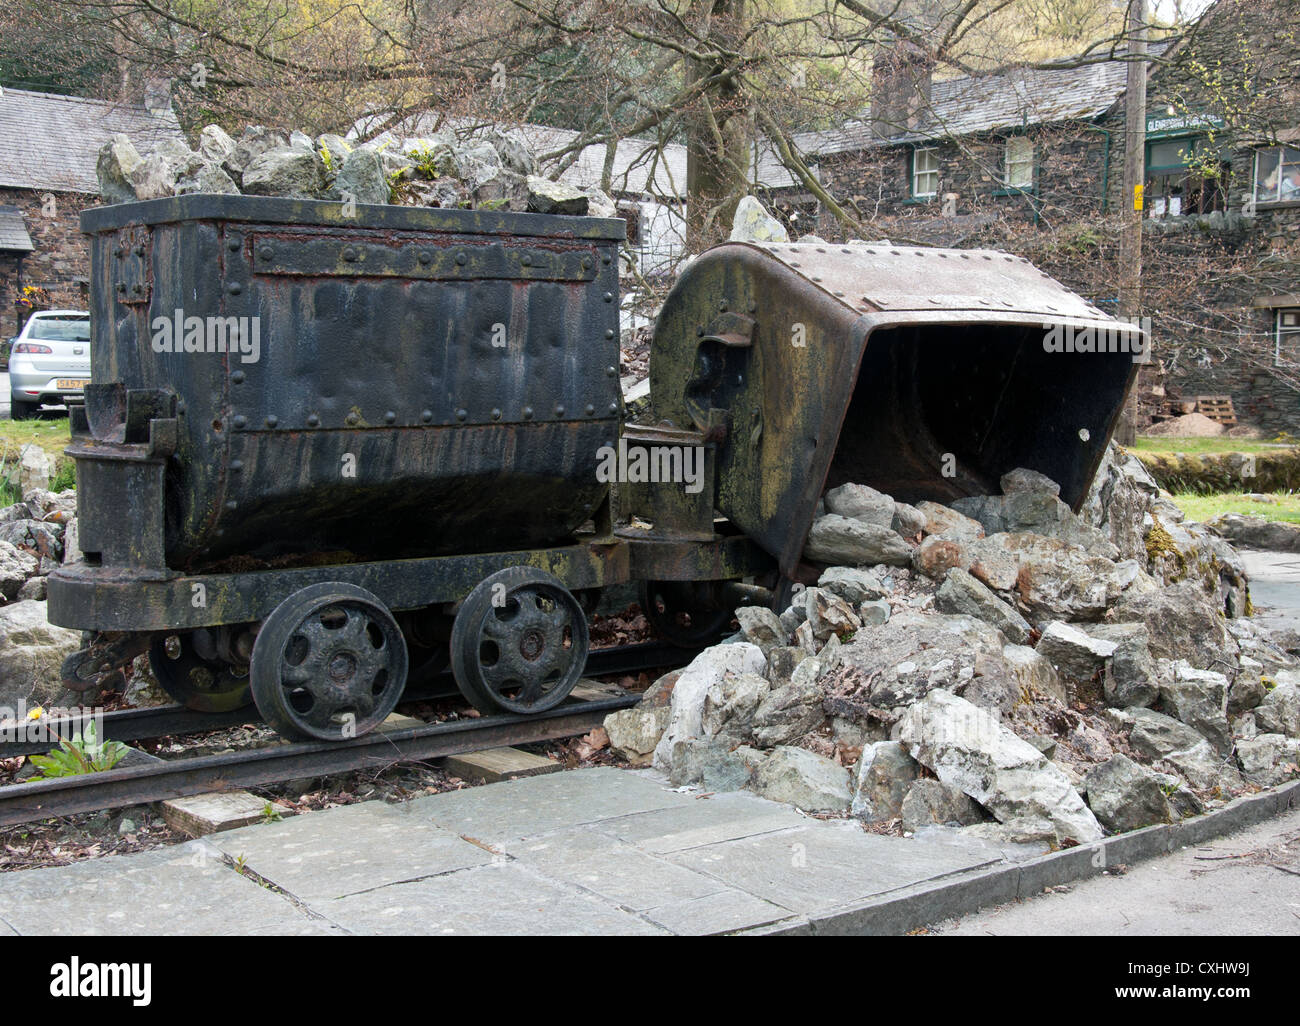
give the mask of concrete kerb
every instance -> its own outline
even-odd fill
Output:
[[[1046,888],[1091,877],[1118,865],[1128,865],[1241,830],[1300,805],[1300,780],[1270,790],[1235,799],[1222,808],[1179,823],[1153,826],[1111,837],[1093,844],[1070,848],[1014,863],[911,887],[848,907],[742,932],[757,935],[897,935],[993,905],[1034,896]]]

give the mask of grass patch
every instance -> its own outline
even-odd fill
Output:
[[[1125,447],[1139,452],[1201,454],[1230,452],[1255,453],[1290,447],[1295,442],[1241,439],[1220,437],[1154,437],[1138,437],[1134,445]]]
[[[1300,523],[1300,493],[1275,493],[1270,497],[1279,500],[1277,504],[1257,502],[1240,492],[1214,494],[1179,493],[1172,496],[1173,501],[1183,510],[1189,520],[1204,521],[1222,513],[1233,513],[1261,517],[1267,520]]]
[[[70,441],[68,416],[45,413],[37,418],[22,421],[0,420],[0,507],[12,504],[21,498],[17,493],[17,466],[20,452],[25,445],[33,443],[41,447],[54,461],[51,490],[58,491],[75,486],[75,462],[62,453]]]

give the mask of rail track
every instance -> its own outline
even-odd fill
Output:
[[[475,750],[556,739],[589,732],[611,712],[635,704],[639,696],[629,693],[602,698],[572,699],[551,711],[526,716],[503,714],[471,719],[379,730],[345,742],[276,742],[261,748],[207,755],[163,759],[138,753],[132,764],[98,773],[0,786],[0,828],[61,816],[360,769],[378,769],[401,762],[438,758]],[[104,713],[103,738],[122,741],[201,733],[223,727],[261,721],[254,707],[223,713],[196,713],[177,706]],[[597,677],[684,664],[694,653],[672,645],[648,643],[591,652],[585,667],[586,677]],[[0,758],[49,751],[51,741],[0,741]],[[435,686],[405,698],[414,702],[454,693],[454,685],[443,690]],[[55,721],[50,728],[70,725],[65,721]]]

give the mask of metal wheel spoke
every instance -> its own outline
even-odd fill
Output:
[[[482,628],[482,633],[494,641],[502,642],[507,640],[515,635],[515,628],[512,621],[503,621],[497,617],[495,608],[486,615]]]
[[[494,692],[498,692],[505,681],[512,679],[518,679],[527,675],[527,662],[516,652],[503,652],[501,658],[491,666],[481,667],[481,673],[484,680]]]
[[[375,710],[375,698],[373,693],[368,686],[365,690],[359,690],[353,698],[352,703],[356,710],[359,718],[367,717]]]
[[[306,722],[319,730],[332,731],[336,726],[333,720],[336,710],[340,707],[339,703],[331,701],[323,701],[318,699],[305,714],[301,713],[298,715]]]
[[[282,664],[280,679],[283,684],[301,687],[309,684],[315,676],[310,659],[296,665],[288,664]]]
[[[363,646],[371,648],[367,631],[371,619],[363,611],[352,607],[338,607],[345,617],[345,623],[340,627],[332,628],[320,623],[322,640],[327,639],[333,642],[343,642],[349,649],[358,650]]]

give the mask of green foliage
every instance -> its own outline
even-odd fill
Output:
[[[408,155],[415,165],[416,170],[421,176],[430,180],[435,180],[441,177],[436,165],[436,152],[432,147],[422,146],[416,146],[409,151]]]
[[[319,153],[328,175],[332,178],[338,174],[333,163],[333,158],[327,146],[320,146]]]
[[[263,821],[264,823],[278,822],[283,819],[282,815],[272,802],[267,801],[262,811]]]
[[[18,481],[18,464],[16,459],[10,460],[6,458],[5,454],[0,453],[0,508],[14,504],[20,500]]]
[[[1063,232],[1060,243],[1061,248],[1072,253],[1084,253],[1100,246],[1104,240],[1103,234],[1092,226],[1081,224]]]
[[[71,739],[60,738],[59,747],[46,756],[30,756],[30,762],[39,769],[35,779],[49,779],[81,775],[110,770],[126,756],[128,749],[124,744],[114,741],[99,742],[96,727],[92,720],[81,732],[75,733]]]
[[[76,465],[74,460],[68,459],[57,464],[55,472],[52,477],[49,491],[57,492],[76,488]]]

